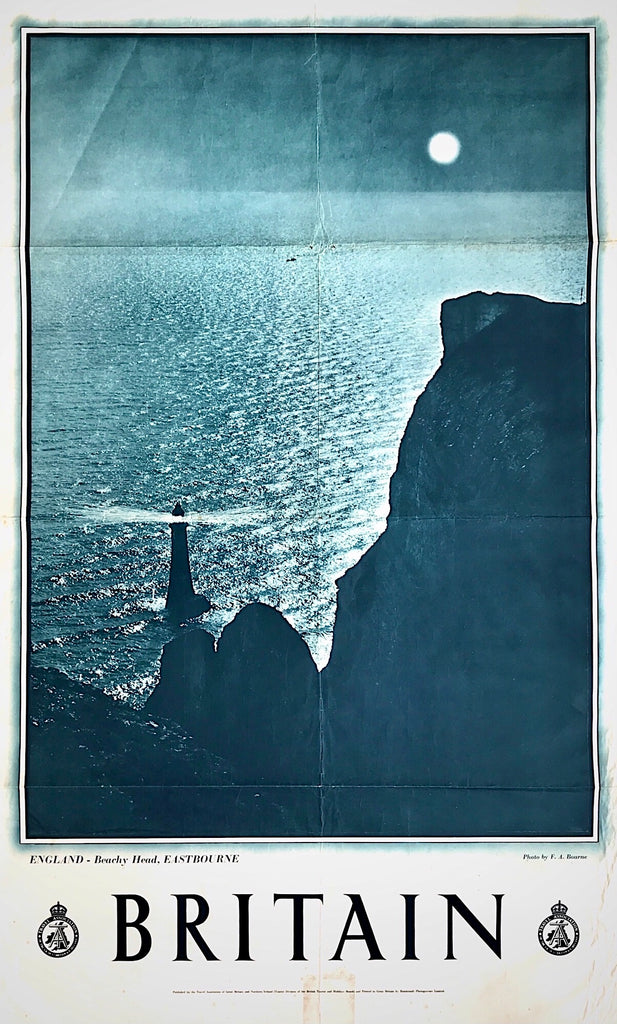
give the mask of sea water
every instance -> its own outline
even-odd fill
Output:
[[[186,510],[194,585],[214,606],[198,623],[217,637],[243,606],[259,600],[279,610],[304,638],[319,668],[328,662],[336,610],[336,580],[362,556],[384,530],[389,509],[389,486],[401,439],[417,399],[443,358],[439,311],[444,300],[476,290],[529,294],[551,301],[580,302],[585,298],[587,245],[558,243],[529,245],[401,244],[385,246],[114,248],[36,248],[31,253],[32,346],[31,545],[31,634],[33,666],[51,666],[138,705],[156,684],[161,647],[174,633],[164,611],[169,568],[171,508],[179,498]]]

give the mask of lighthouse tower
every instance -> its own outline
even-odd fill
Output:
[[[186,521],[177,521],[184,519],[184,511],[181,504],[177,502],[172,511],[172,515],[176,521],[170,523],[171,533],[171,557],[169,581],[166,604],[166,609],[173,618],[181,621],[198,615],[211,609],[211,603],[203,596],[195,593],[192,580],[189,558]]]

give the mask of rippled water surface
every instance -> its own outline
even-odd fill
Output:
[[[154,684],[161,647],[171,634],[163,612],[168,575],[170,510],[178,498],[186,505],[195,587],[215,605],[202,624],[217,636],[243,605],[258,600],[278,608],[305,638],[319,667],[328,661],[336,603],[335,579],[357,561],[385,528],[390,478],[396,465],[398,446],[414,403],[441,361],[439,310],[443,299],[477,289],[527,293],[558,301],[582,300],[586,261],[585,246],[485,247],[410,245],[316,249],[251,248],[37,249],[32,254],[32,427],[31,632],[34,665],[53,666],[131,700],[142,700]]]

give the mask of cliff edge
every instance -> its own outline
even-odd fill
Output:
[[[582,306],[551,304],[530,297],[476,294],[445,302],[442,310],[443,362],[417,403],[401,444],[398,465],[391,482],[391,510],[384,535],[340,581],[332,658],[323,675],[325,697],[324,782],[328,788],[324,828],[352,835],[588,835],[592,810],[591,717],[592,695],[592,594],[590,532],[589,312]]]

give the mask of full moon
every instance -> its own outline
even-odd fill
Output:
[[[457,137],[453,134],[449,132],[438,132],[431,137],[428,144],[428,153],[432,160],[440,164],[452,164],[457,158],[460,151],[460,143]]]

